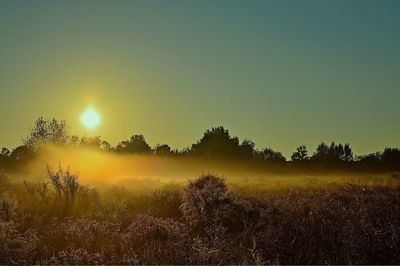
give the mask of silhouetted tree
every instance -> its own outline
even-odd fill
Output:
[[[381,156],[382,158],[382,152],[375,152],[377,153],[373,153],[366,155],[357,156],[356,159],[357,162],[359,166],[360,166],[364,169],[374,169],[374,170],[378,169],[382,167],[382,161]]]
[[[302,145],[298,147],[297,147],[295,152],[292,154],[291,159],[293,161],[305,161],[309,159],[308,155],[308,151],[306,145]]]
[[[329,146],[323,142],[317,146],[316,150],[317,151],[313,154],[312,159],[321,161],[322,160],[326,160],[328,158],[329,154]]]
[[[10,156],[11,153],[7,148],[3,147],[0,153],[0,155],[6,157]]]
[[[100,144],[100,148],[105,151],[112,151],[113,149],[113,148],[109,142],[105,140],[102,140]]]
[[[352,161],[353,161],[353,153],[352,148],[351,148],[349,143],[346,143],[344,146],[344,155],[343,160],[347,162]]]
[[[13,149],[10,155],[10,159],[14,161],[25,162],[33,158],[35,154],[35,152],[33,148],[29,146],[23,145],[22,145],[18,147],[14,149]]]
[[[240,154],[238,154],[241,158],[250,159],[251,159],[254,157],[255,149],[254,151],[255,144],[254,142],[248,139],[246,139],[241,143],[240,148]]]
[[[192,154],[197,155],[208,157],[232,157],[240,155],[240,148],[239,141],[237,137],[231,137],[228,130],[227,130],[222,127],[213,127],[212,129],[205,132],[203,136],[197,143],[192,145],[191,152]]]
[[[259,151],[256,153],[256,157],[264,161],[277,162],[285,162],[286,160],[286,159],[282,154],[281,152],[277,152],[270,148],[266,148],[261,151]]]
[[[102,140],[101,140],[100,136],[95,136],[97,137],[82,137],[80,141],[80,145],[81,147],[96,148],[100,149],[101,144]]]
[[[76,135],[72,135],[74,136],[71,136],[69,140],[69,144],[76,146],[80,144],[80,137]]]
[[[353,160],[353,153],[351,147],[347,142],[344,146],[342,143],[337,144],[333,141],[329,146],[322,142],[317,148],[314,154],[311,159],[317,164],[315,165],[330,167],[343,167],[349,164],[344,164]]]
[[[104,140],[102,140],[100,136],[90,137],[85,137],[79,138],[79,136],[75,135],[71,136],[68,143],[70,144],[70,145],[83,147],[100,149],[106,151],[112,151],[113,149],[110,143]]]
[[[43,143],[58,144],[62,144],[66,143],[68,139],[68,135],[65,121],[59,121],[55,119],[44,119],[43,117],[39,117],[34,123],[34,126],[30,130],[29,134],[24,140],[24,145],[37,149],[39,145]]]
[[[154,153],[157,155],[169,155],[171,153],[171,149],[169,145],[165,144],[158,144],[154,149]]]
[[[3,147],[1,150],[0,155],[0,172],[2,167],[3,168],[7,167],[7,166],[9,162],[11,153],[8,149]]]
[[[140,154],[151,153],[151,148],[147,143],[143,135],[133,135],[128,140],[120,142],[117,146],[116,149],[117,152],[126,153],[135,153]]]
[[[400,149],[396,148],[385,148],[385,149],[381,155],[381,160],[385,167],[386,168],[390,170],[399,170],[400,168]]]
[[[340,143],[336,145],[334,142],[332,142],[330,148],[330,156],[331,156],[333,160],[343,160],[344,158],[344,148],[342,144]]]
[[[187,147],[181,150],[179,150],[177,149],[171,150],[171,155],[180,157],[191,156],[192,154],[191,149]]]

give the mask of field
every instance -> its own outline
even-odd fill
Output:
[[[97,185],[86,181],[79,183],[82,178],[66,169],[49,168],[45,179],[24,181],[2,175],[0,187],[0,264],[397,264],[400,260],[400,198],[399,181],[396,175],[381,174],[374,177],[354,178],[343,178],[313,177],[291,182],[294,178],[280,177],[265,179],[252,177],[239,179],[206,174],[190,180],[146,178],[126,179],[118,183]]]

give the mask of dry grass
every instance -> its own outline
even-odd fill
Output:
[[[268,189],[255,185],[226,185],[224,180],[211,175],[205,175],[184,186],[170,184],[156,190],[137,193],[118,187],[104,189],[99,192],[79,184],[76,175],[62,169],[55,172],[48,170],[48,182],[36,184],[11,184],[4,176],[0,176],[0,264],[398,264],[400,260],[400,190],[396,185],[364,184],[336,184]]]

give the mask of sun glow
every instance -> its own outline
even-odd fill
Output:
[[[97,127],[100,124],[101,120],[100,114],[94,109],[93,108],[89,108],[84,112],[83,112],[80,118],[80,120],[83,126],[89,129],[93,129]]]

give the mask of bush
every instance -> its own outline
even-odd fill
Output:
[[[185,189],[182,203],[180,209],[186,222],[196,230],[201,230],[208,226],[215,224],[220,224],[226,227],[229,231],[242,230],[246,223],[259,215],[259,210],[255,208],[254,203],[245,199],[245,198],[228,192],[227,188],[223,179],[210,175],[205,175],[193,182],[189,182],[188,186]]]
[[[0,264],[30,264],[34,262],[35,258],[36,251],[38,244],[38,238],[36,234],[30,230],[23,232],[19,232],[15,223],[11,221],[4,221],[0,218]]]
[[[178,222],[168,218],[159,218],[146,214],[140,214],[128,228],[125,235],[131,249],[134,250],[137,255],[139,263],[144,264],[186,264],[190,262],[190,256],[191,252],[190,247],[190,236],[188,231],[184,224]]]

